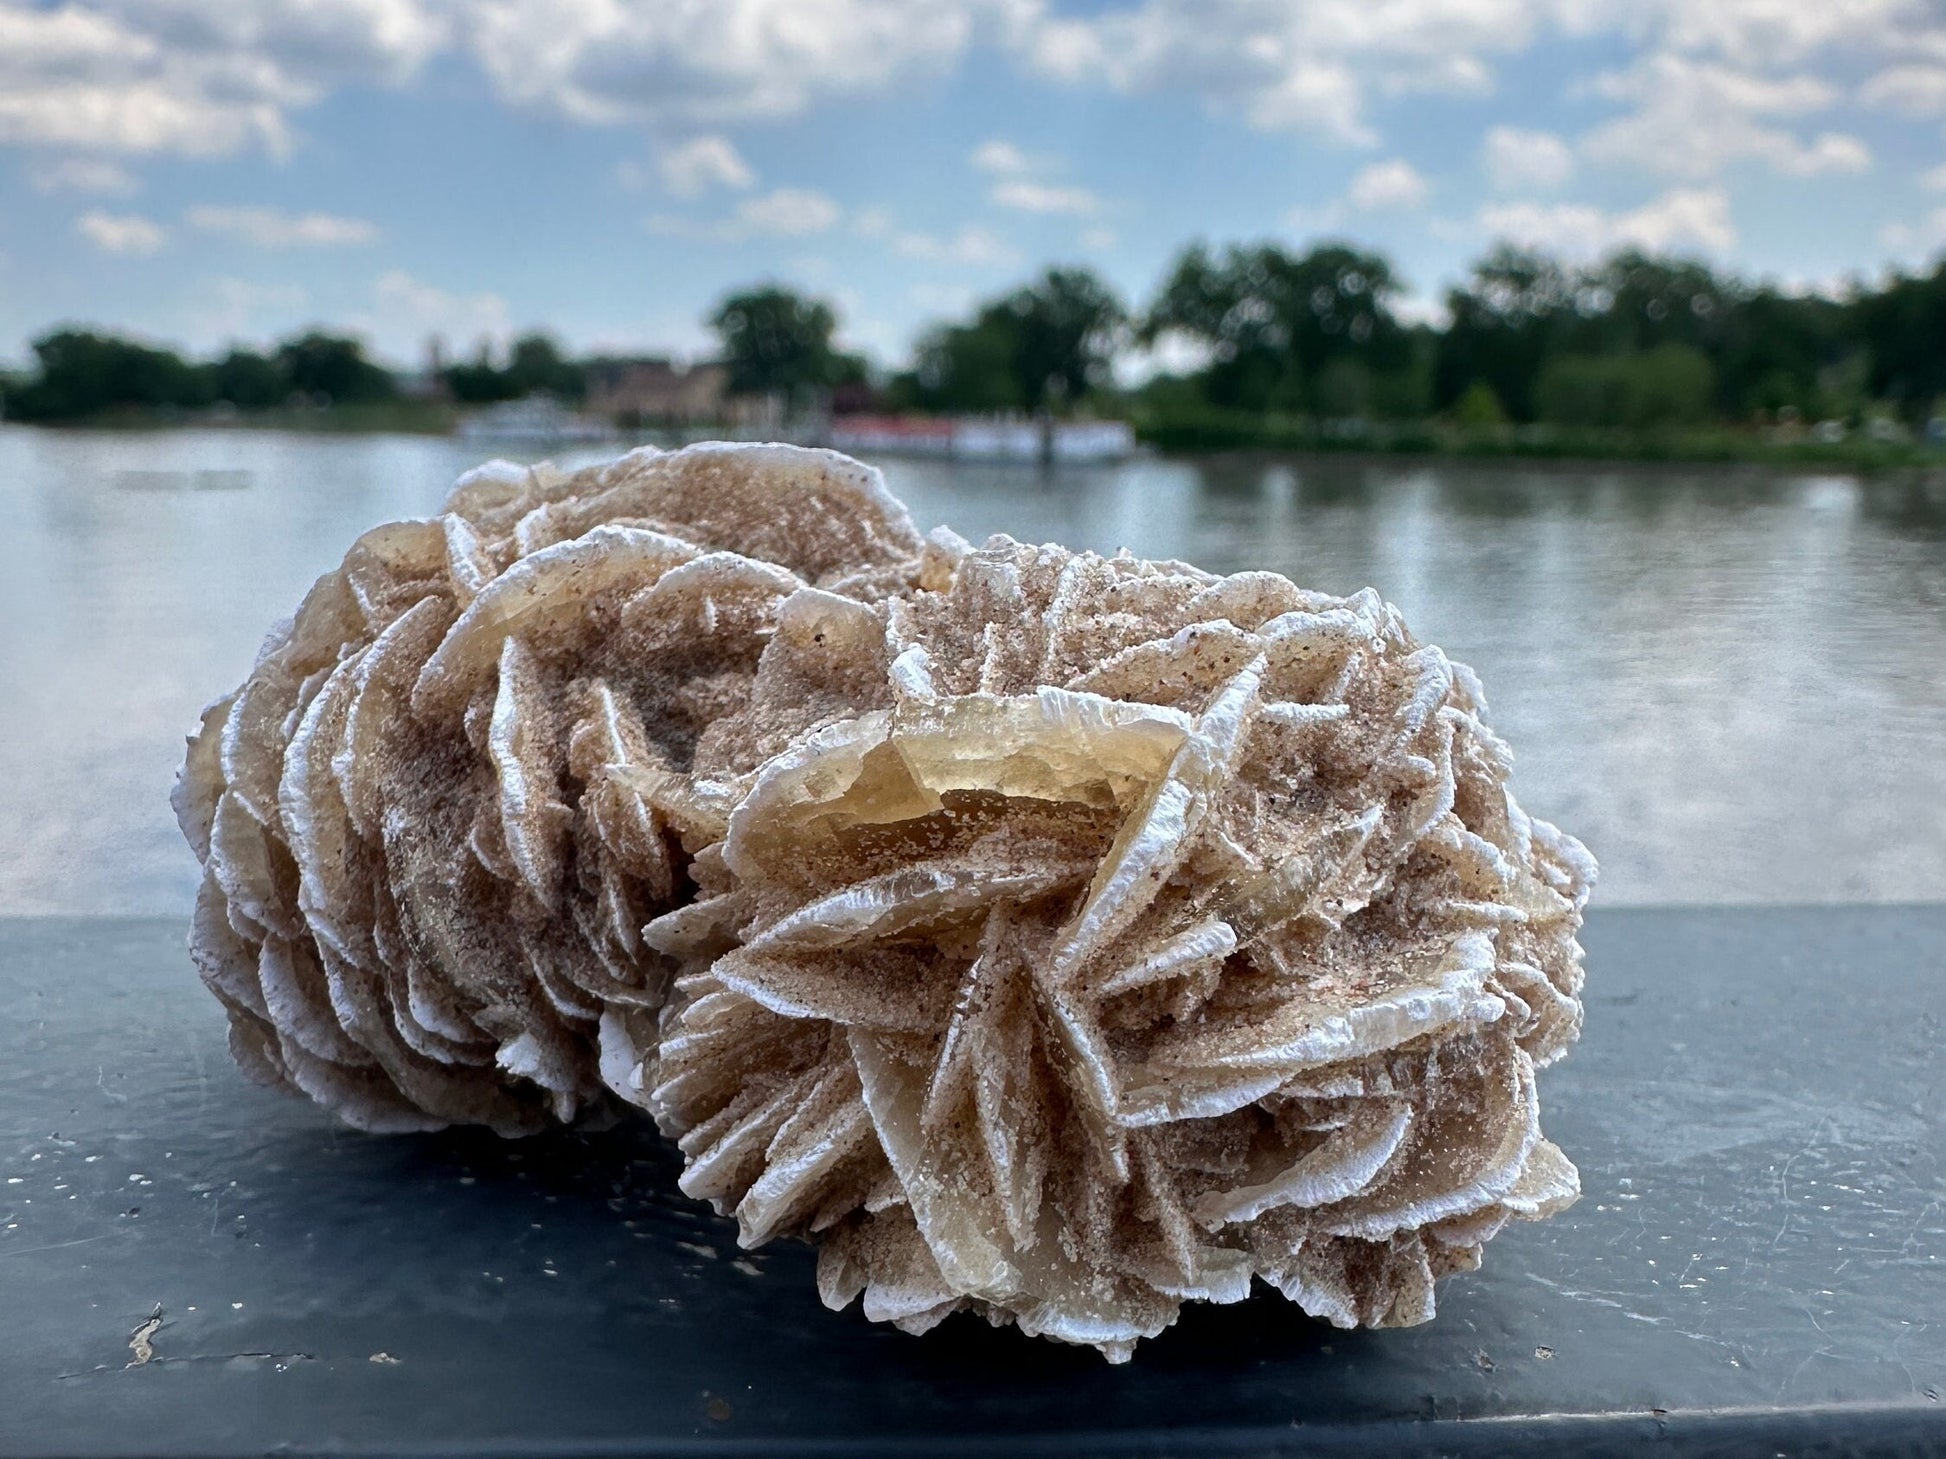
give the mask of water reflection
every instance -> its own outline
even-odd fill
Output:
[[[1946,551],[1946,496],[1936,484],[1756,472],[1229,460],[1044,471],[884,462],[922,524],[1193,560],[1216,570],[1267,567],[1337,593],[1376,585],[1421,632],[1482,672],[1498,724],[1521,753],[1517,782],[1527,805],[1580,833],[1603,859],[1605,903],[1946,898]],[[99,434],[0,430],[0,762],[10,794],[0,813],[0,911],[181,911],[193,891],[193,862],[178,841],[164,801],[182,740],[203,701],[241,677],[264,630],[366,525],[432,510],[469,453],[447,440],[225,433]]]

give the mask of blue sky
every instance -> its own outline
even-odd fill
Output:
[[[1424,313],[1496,236],[1586,256],[1625,242],[1692,253],[1806,288],[1928,260],[1946,245],[1946,10],[1931,0],[742,0],[0,0],[0,358],[58,320],[97,322],[204,350],[318,321],[362,331],[390,358],[414,361],[435,332],[456,352],[540,324],[578,347],[701,353],[707,305],[731,286],[773,277],[835,298],[851,343],[896,363],[920,327],[1055,261],[1087,262],[1139,303],[1186,239],[1352,237],[1391,255]]]

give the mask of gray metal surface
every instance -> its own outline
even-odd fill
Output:
[[[1651,1445],[1692,1453],[1946,1452],[1946,908],[1598,912],[1590,918],[1588,1024],[1582,1046],[1542,1078],[1546,1127],[1582,1168],[1585,1200],[1552,1223],[1511,1228],[1489,1247],[1484,1270],[1443,1285],[1439,1319],[1415,1330],[1347,1335],[1307,1321],[1276,1297],[1191,1313],[1124,1367],[959,1318],[917,1340],[820,1307],[803,1248],[739,1253],[728,1225],[673,1193],[673,1161],[646,1127],[509,1144],[470,1134],[378,1139],[337,1128],[306,1105],[247,1086],[224,1054],[221,1013],[196,984],[176,922],[109,920],[0,920],[0,1454],[153,1455],[290,1451],[368,1454],[1606,1452]],[[160,1309],[143,1364],[130,1342]]]

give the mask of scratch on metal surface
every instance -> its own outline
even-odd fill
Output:
[[[1929,1215],[1939,1208],[1939,1201],[1927,1201],[1914,1220],[1899,1248],[1898,1254],[1903,1257],[1913,1248],[1920,1227]]]
[[[1783,1220],[1770,1245],[1774,1251],[1789,1229],[1791,1217],[1789,1187],[1789,1178],[1791,1167],[1800,1158],[1820,1145],[1825,1127],[1833,1124],[1830,1116],[1821,1118],[1813,1133],[1813,1137],[1800,1149],[1794,1153],[1785,1161],[1779,1176],[1780,1192],[1780,1202],[1784,1210]]]
[[[106,1364],[87,1369],[55,1374],[57,1382],[107,1373],[127,1372],[139,1366],[154,1367],[178,1364],[221,1363],[243,1360],[256,1361],[274,1361],[280,1365],[298,1361],[314,1361],[316,1355],[306,1352],[251,1351],[153,1356],[145,1363]]]
[[[14,1257],[67,1248],[107,1239],[122,1233],[116,1232],[110,1232],[34,1247],[0,1252],[0,1256]]]
[[[1805,1369],[1814,1361],[1822,1357],[1834,1357],[1838,1355],[1830,1347],[1820,1347],[1805,1356],[1786,1378],[1780,1382],[1777,1391],[1777,1400],[1781,1403],[1785,1395],[1795,1384]]]
[[[55,1374],[57,1381],[169,1364],[189,1364],[246,1360],[267,1360],[277,1362],[280,1373],[288,1362],[314,1360],[314,1355],[307,1352],[246,1351],[227,1353],[160,1355],[155,1351],[154,1337],[164,1324],[164,1306],[158,1302],[152,1311],[128,1337],[128,1347],[133,1357],[125,1364],[102,1364],[88,1369]]]
[[[1614,1309],[1630,1320],[1665,1329],[1699,1342],[1722,1348],[1738,1356],[1748,1356],[1737,1345],[1714,1337],[1675,1326],[1668,1317],[1639,1312],[1615,1295],[1574,1289],[1529,1271],[1529,1279],[1568,1299]]]
[[[150,1315],[129,1335],[128,1346],[133,1356],[126,1366],[130,1368],[146,1365],[156,1358],[152,1339],[163,1324],[163,1304],[157,1303]]]

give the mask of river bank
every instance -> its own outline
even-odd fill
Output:
[[[1404,457],[1487,463],[1499,460],[1689,466],[1720,465],[1823,469],[1870,473],[1893,470],[1946,470],[1946,446],[1912,439],[1881,438],[1860,430],[1833,441],[1721,428],[1636,432],[1577,429],[1545,425],[1462,425],[1437,419],[1409,422],[1328,422],[1297,418],[1211,415],[1182,420],[1136,420],[1137,437],[1152,449],[1169,456],[1191,458],[1221,454]]]
[[[1681,466],[1731,465],[1853,472],[1946,472],[1946,446],[1913,439],[1882,439],[1861,431],[1833,441],[1720,428],[1658,432],[1576,430],[1544,425],[1461,425],[1439,420],[1408,422],[1334,422],[1240,415],[1132,420],[1138,444],[1151,453],[1183,461],[1228,456],[1313,456],[1397,458],[1489,464],[1496,461]],[[248,430],[331,435],[390,434],[451,436],[465,414],[449,403],[424,400],[393,401],[241,412],[123,411],[31,428],[46,431]],[[736,436],[732,430],[689,427],[681,431],[616,432],[618,446],[646,440],[665,443]],[[798,437],[814,444],[815,431]]]

